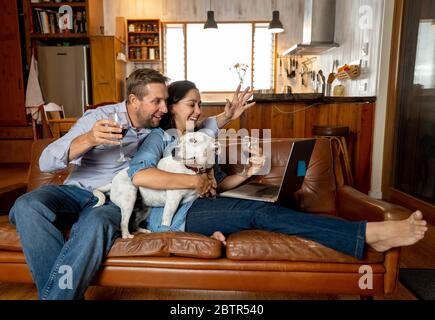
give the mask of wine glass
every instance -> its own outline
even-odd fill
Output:
[[[121,133],[123,138],[120,141],[120,156],[118,160],[117,158],[117,162],[125,162],[130,160],[132,159],[126,156],[125,155],[123,151],[123,139],[125,135],[126,135],[128,131],[130,126],[129,123],[128,116],[127,112],[114,112],[109,114],[109,120],[111,120],[121,127],[122,131]]]
[[[247,169],[246,169],[248,164],[250,152],[251,143],[250,138],[249,136],[243,136],[241,140],[241,153],[242,151],[241,158],[241,162],[243,165],[243,170],[241,174],[243,176],[245,176],[247,173]]]

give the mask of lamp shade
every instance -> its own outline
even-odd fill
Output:
[[[214,11],[207,11],[207,20],[205,24],[204,25],[204,29],[218,29],[218,27],[214,17]]]
[[[273,18],[271,22],[270,23],[268,28],[271,33],[280,33],[284,31],[284,29],[282,24],[279,18],[279,11],[273,11]]]

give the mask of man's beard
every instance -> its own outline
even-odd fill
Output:
[[[160,122],[152,115],[145,117],[139,114],[137,118],[140,126],[140,129],[155,128],[159,126]]]

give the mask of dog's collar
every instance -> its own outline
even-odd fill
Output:
[[[201,174],[205,172],[205,170],[200,169],[200,168],[188,166],[189,165],[185,165],[186,168],[193,171],[198,174]]]

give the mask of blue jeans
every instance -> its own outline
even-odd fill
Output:
[[[86,290],[100,266],[105,256],[109,251],[113,242],[120,234],[120,229],[121,214],[119,208],[109,201],[99,208],[93,208],[97,201],[91,192],[74,186],[60,185],[48,185],[26,194],[18,198],[10,212],[10,222],[16,225],[21,241],[25,257],[37,287],[39,299],[45,300],[52,299],[83,299]],[[68,240],[65,239],[61,231],[72,226]]]
[[[186,220],[186,232],[194,232],[209,236],[216,231],[221,231],[225,236],[239,231],[255,229],[276,232],[296,236],[315,241],[330,248],[355,257],[361,259],[364,253],[366,222],[354,222],[318,215],[299,212],[273,204],[255,201],[224,198],[206,199],[197,199],[189,209]]]

